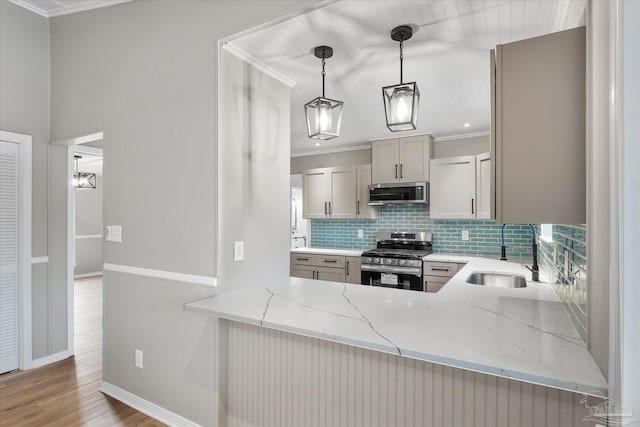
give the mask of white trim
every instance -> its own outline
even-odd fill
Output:
[[[269,65],[258,59],[239,47],[228,42],[223,42],[223,49],[235,56],[239,59],[249,64],[265,74],[279,81],[290,88],[296,86],[297,82],[272,68]]]
[[[31,260],[31,264],[37,264],[48,263],[48,256],[41,256],[39,257],[32,257]]]
[[[95,133],[82,136],[78,137],[64,139],[50,142],[52,143],[50,144],[66,146],[71,146],[89,143],[99,141],[104,139],[104,132],[100,131]],[[86,149],[90,147],[82,147]]]
[[[67,350],[63,351],[46,356],[33,360],[30,368],[33,369],[37,368],[53,363],[66,359],[73,355]]]
[[[400,137],[404,138],[405,137],[414,137],[418,136],[431,135],[433,138],[433,135],[431,131],[427,132],[406,134],[403,132],[402,136],[397,135],[381,138],[370,139],[369,142],[383,141],[388,140],[398,139]]]
[[[183,427],[199,427],[200,425],[160,406],[121,388],[107,382],[103,381],[99,391],[153,418],[170,426]]]
[[[75,239],[93,239],[100,238],[100,239],[104,236],[101,234],[98,234],[94,235],[75,235]]]
[[[71,179],[74,173],[74,160],[75,148],[72,144],[67,150],[67,240],[67,313],[67,350],[74,355],[75,335],[75,321],[74,298],[74,280],[75,258],[75,239],[73,238],[75,234],[75,193]]]
[[[107,263],[104,263],[102,270],[143,276],[163,279],[208,286],[217,287],[217,278],[210,276],[204,276],[182,273],[159,270],[123,265]]]
[[[315,150],[311,150],[299,151],[295,153],[291,153],[290,157],[300,157],[311,156],[321,154],[327,154],[341,152],[356,151],[366,149],[371,149],[371,142],[364,144],[356,146],[345,147],[325,148],[324,149],[320,148]]]
[[[32,342],[31,271],[31,245],[32,223],[32,136],[4,131],[0,131],[0,140],[17,143],[19,148],[19,166],[20,170],[19,185],[19,208],[20,212],[19,221],[20,270],[19,297],[19,311],[20,315],[19,328],[19,369],[24,370],[30,368],[32,361]]]
[[[89,277],[100,276],[104,275],[102,271],[96,271],[98,272],[94,272],[78,274],[74,275],[74,279],[79,279]]]
[[[71,14],[84,11],[100,8],[133,1],[134,0],[95,0],[92,2],[78,4],[71,6],[65,6],[61,9],[52,12],[48,12],[33,5],[23,0],[9,0],[10,2],[15,4],[39,15],[47,18]]]
[[[484,132],[479,132],[463,134],[456,135],[444,136],[435,137],[433,138],[435,142],[442,141],[454,140],[486,136],[490,136],[490,131],[486,131]]]

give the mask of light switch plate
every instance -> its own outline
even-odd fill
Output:
[[[122,226],[120,225],[109,225],[111,226],[106,226],[106,241],[117,242],[122,242]]]
[[[143,369],[143,351],[136,349],[135,352],[135,364],[136,368]]]
[[[470,237],[469,230],[462,230],[461,237],[462,240],[465,241],[469,241],[470,239]]]
[[[234,241],[234,245],[233,260],[235,262],[243,261],[244,259],[244,242],[242,241]]]
[[[364,236],[364,234],[363,229],[358,229],[357,233],[358,237],[359,238],[363,238]]]

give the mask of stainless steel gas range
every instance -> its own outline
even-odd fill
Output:
[[[362,253],[361,276],[361,283],[365,285],[378,286],[419,291],[423,291],[423,270],[422,258],[432,252],[432,234],[427,232],[412,233],[408,232],[377,233],[377,243],[376,248]]]

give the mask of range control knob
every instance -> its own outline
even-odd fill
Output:
[[[391,259],[387,259],[385,260],[386,264],[390,265],[391,263],[392,265],[392,261]]]
[[[399,260],[399,265],[403,266],[404,264],[405,266],[405,260]]]
[[[380,263],[380,259],[378,258],[377,258],[373,259],[373,260],[375,264],[379,264]]]
[[[364,263],[366,264],[370,264],[372,262],[372,258],[368,257],[364,258]]]

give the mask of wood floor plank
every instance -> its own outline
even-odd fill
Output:
[[[83,426],[98,427],[127,426],[162,427],[164,424],[98,391],[102,381],[102,277],[96,277],[75,280],[75,356],[40,368],[0,375],[0,426],[32,427],[49,426],[54,427]]]

